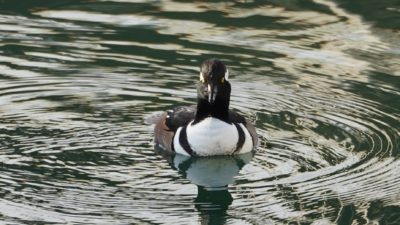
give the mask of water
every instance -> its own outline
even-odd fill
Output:
[[[0,220],[5,224],[400,224],[400,100],[400,17],[400,5],[394,0],[357,2],[348,0],[326,1],[192,1],[66,0],[57,1],[47,0],[1,0],[0,8]],[[198,65],[209,57],[218,57],[229,66],[233,89],[231,107],[253,120],[259,132],[261,144],[254,155],[197,159],[161,155],[153,146],[152,122],[158,113],[177,105],[190,105],[196,100],[194,83],[198,78]]]

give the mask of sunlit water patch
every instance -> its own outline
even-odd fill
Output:
[[[368,224],[373,223],[398,224],[400,199],[399,149],[400,139],[399,71],[398,29],[389,29],[364,21],[365,14],[352,14],[353,8],[344,4],[321,1],[284,3],[273,0],[269,3],[247,2],[214,3],[196,2],[95,1],[25,2],[19,5],[12,1],[2,1],[0,15],[0,217],[5,223],[153,224],[284,224],[288,223],[315,224]],[[159,113],[176,105],[191,105],[196,99],[194,83],[198,77],[198,65],[208,57],[219,57],[230,67],[232,90],[231,107],[253,121],[259,133],[260,145],[253,154],[196,159],[162,154],[153,145],[152,121]],[[396,7],[387,0],[389,17]]]

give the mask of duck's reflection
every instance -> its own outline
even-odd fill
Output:
[[[228,190],[228,185],[234,183],[234,178],[239,172],[243,166],[251,160],[254,154],[253,151],[245,154],[228,156],[198,157],[191,157],[175,154],[177,155],[166,155],[162,154],[168,161],[172,168],[176,169],[185,178],[189,180],[198,187],[198,191],[197,196],[194,200],[196,209],[200,212],[202,219],[202,224],[224,224],[226,212],[233,200],[232,196]]]

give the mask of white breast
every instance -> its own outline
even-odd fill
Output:
[[[186,128],[186,136],[191,149],[199,156],[220,155],[228,155],[233,153],[238,154],[249,152],[253,149],[253,145],[251,136],[249,132],[243,124],[238,125],[242,128],[244,135],[244,142],[242,148],[235,152],[239,138],[238,130],[235,125],[227,123],[215,118],[209,117],[196,124],[189,123],[189,124]],[[185,155],[189,155],[181,145],[180,140],[181,133],[183,129],[180,127],[175,134],[173,142],[176,152]]]
[[[209,117],[196,124],[192,125],[191,122],[187,128],[187,133],[188,141],[195,152],[199,155],[212,155],[231,154],[236,148],[238,140],[238,132],[236,128],[233,124],[229,124],[220,120],[215,118]]]

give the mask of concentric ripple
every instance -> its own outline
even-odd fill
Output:
[[[25,1],[19,4],[10,0],[2,0],[0,11],[0,220],[12,224],[283,224],[399,224],[400,191],[399,156],[400,137],[399,34],[397,28],[387,28],[388,21],[398,18],[396,7],[385,1],[379,2],[386,7],[377,9],[373,3],[365,3],[363,10],[382,13],[362,13],[346,0],[331,1],[257,1],[207,2],[110,0],[106,1]],[[167,155],[154,149],[151,121],[161,112],[177,105],[190,105],[196,102],[194,83],[198,77],[198,66],[203,59],[220,57],[230,69],[232,87],[231,108],[242,113],[256,125],[261,143],[254,154],[197,159]]]
[[[265,131],[261,134],[264,141],[259,148],[255,158],[242,172],[236,181],[242,185],[232,189],[237,196],[239,208],[244,211],[251,208],[251,213],[244,217],[250,220],[254,214],[265,216],[256,220],[260,223],[267,220],[299,221],[307,223],[314,221],[316,217],[322,218],[321,223],[337,221],[348,213],[354,213],[358,218],[351,218],[357,221],[369,221],[369,214],[363,214],[364,210],[383,210],[370,207],[371,202],[381,205],[398,205],[399,198],[400,178],[398,174],[399,163],[398,158],[400,124],[397,116],[386,112],[398,113],[397,109],[349,94],[340,97],[327,97],[311,91],[299,90],[294,93],[275,89],[270,85],[264,88],[270,90],[262,92],[242,82],[242,90],[254,94],[252,90],[270,101],[266,103],[260,101],[256,108],[265,108],[268,113],[256,113],[257,122],[262,121]],[[344,212],[348,207],[352,208],[352,212]],[[253,196],[248,199],[242,196]]]

